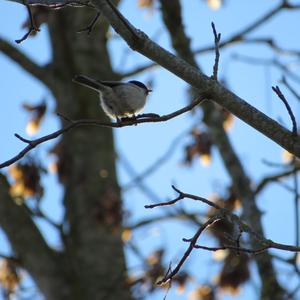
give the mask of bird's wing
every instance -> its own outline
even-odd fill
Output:
[[[73,78],[73,82],[75,82],[82,85],[90,88],[97,91],[101,90],[101,83],[93,79],[86,76],[81,75],[77,75]]]
[[[124,82],[112,81],[104,81],[98,80],[96,81],[104,85],[112,88],[118,86],[126,84]]]
[[[102,89],[106,87],[112,88],[123,85],[125,84],[123,82],[113,81],[106,81],[96,80],[84,75],[76,75],[73,79],[73,81],[80,84],[88,87],[97,91],[101,91]]]

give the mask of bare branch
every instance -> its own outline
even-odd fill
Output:
[[[88,36],[90,34],[95,26],[97,21],[101,15],[100,11],[99,13],[98,11],[95,16],[91,22],[88,26],[82,29],[77,31],[78,33],[87,32]]]
[[[40,288],[45,288],[44,284],[48,284],[48,288],[60,289],[63,282],[61,277],[60,266],[54,251],[50,249],[40,232],[27,212],[25,205],[20,205],[16,204],[9,194],[9,185],[6,179],[3,175],[0,175],[0,197],[1,201],[0,210],[0,224],[7,236],[17,257],[17,261],[21,264],[21,266],[29,271]],[[46,282],[44,281],[45,276],[48,276],[52,279]]]
[[[193,109],[195,107],[203,101],[199,98],[193,102],[189,105],[172,113],[166,115],[155,117],[150,117],[138,119],[130,119],[115,123],[101,122],[97,120],[81,120],[73,121],[65,127],[52,133],[37,139],[33,140],[27,140],[16,133],[16,137],[28,144],[19,154],[8,160],[0,164],[0,169],[8,166],[14,163],[19,160],[23,157],[30,151],[40,144],[50,140],[54,139],[76,127],[83,126],[95,126],[115,128],[119,128],[128,126],[135,125],[142,123],[150,123],[165,122]]]
[[[181,200],[185,198],[189,198],[195,200],[203,202],[217,209],[217,213],[208,219],[205,223],[200,226],[198,230],[192,238],[188,239],[184,238],[183,241],[190,243],[189,246],[180,260],[175,269],[165,275],[157,284],[162,284],[172,279],[179,271],[193,250],[194,249],[203,249],[213,251],[228,249],[256,254],[266,251],[268,249],[276,249],[288,251],[293,252],[300,252],[300,246],[295,246],[277,243],[265,238],[253,230],[247,225],[242,222],[239,217],[227,210],[222,208],[214,203],[204,198],[189,194],[184,193],[173,186],[173,189],[179,194],[178,197],[173,200],[167,202],[163,202],[158,204],[150,205],[145,206],[145,208],[151,208],[172,205]],[[232,222],[237,224],[240,229],[240,233],[237,239],[237,246],[229,245],[224,245],[220,247],[208,247],[197,245],[197,241],[204,230],[216,222],[224,218],[228,219]],[[240,247],[239,242],[240,237],[242,232],[246,232],[254,236],[258,240],[262,247],[255,249],[251,249]]]
[[[295,139],[291,139],[291,132],[282,127],[275,121],[271,119],[225,88],[200,72],[181,59],[173,55],[159,46],[148,38],[145,33],[136,29],[114,6],[110,1],[104,0],[92,0],[92,4],[106,17],[115,30],[119,33],[132,49],[141,53],[156,62],[199,90],[206,99],[212,99],[216,102],[241,119],[280,145],[288,151],[300,158],[300,138]],[[262,20],[270,18],[275,13],[282,8],[296,9],[300,6],[287,4],[285,1],[264,17],[241,32],[242,35],[250,32],[252,28],[261,24]],[[63,2],[48,0],[30,0],[27,4],[36,4],[38,3],[48,5],[62,3],[65,5],[76,2],[62,1]],[[85,5],[89,2],[79,2],[78,5]]]
[[[292,169],[284,171],[274,174],[270,176],[265,177],[258,183],[256,188],[254,192],[256,194],[260,193],[268,184],[272,182],[277,181],[288,176],[292,175],[300,170],[300,168],[299,166]]]
[[[208,99],[212,99],[235,115],[273,140],[290,152],[300,157],[300,138],[292,139],[292,133],[259,111],[215,81],[201,73],[200,71],[190,66],[188,63],[165,50],[152,41],[142,32],[136,29],[130,23],[131,31],[124,24],[124,20],[119,18],[120,12],[116,13],[117,9],[115,7],[108,5],[107,1],[103,0],[94,0],[93,3],[103,14],[114,28],[123,38],[131,48],[141,53],[167,69],[187,82],[200,91],[201,95]],[[136,34],[131,33],[134,30]],[[139,39],[137,42],[137,35]]]
[[[276,249],[283,250],[291,252],[296,252],[296,253],[300,252],[300,247],[282,244],[276,243],[270,240],[267,240],[267,245],[257,249],[251,249],[229,245],[224,245],[220,247],[209,247],[198,245],[197,244],[193,247],[196,249],[202,249],[210,251],[215,251],[228,249],[230,250],[234,250],[242,252],[245,252],[253,254],[259,254],[269,249]],[[190,242],[190,240],[183,239],[183,241],[188,242]]]
[[[266,65],[271,65],[276,67],[284,73],[284,74],[298,83],[300,83],[300,77],[291,71],[287,65],[285,65],[278,60],[276,59],[269,59],[252,57],[244,55],[237,54],[233,54],[232,57],[232,58],[249,64]]]
[[[57,9],[67,6],[72,6],[79,7],[83,6],[94,7],[91,5],[89,0],[27,0],[26,3],[28,5],[40,5],[49,6],[50,8]],[[24,0],[9,0],[7,1],[16,2],[25,5],[24,2]]]
[[[298,172],[294,171],[293,176],[294,190],[295,188],[294,197],[295,215],[295,242],[296,246],[299,246],[300,233],[300,229],[299,227],[300,223],[299,216],[299,201],[298,197],[299,193],[299,187],[298,182],[297,173]],[[294,257],[295,263],[295,268],[296,268],[298,272],[299,270],[297,263],[297,258],[296,253]],[[293,157],[293,162],[295,166],[296,163],[296,159],[294,155]]]
[[[259,254],[264,251],[268,249],[270,247],[266,246],[256,249],[251,249],[240,247],[233,246],[229,245],[225,245],[220,247],[210,247],[198,245],[197,244],[193,247],[196,249],[201,249],[211,251],[216,251],[229,249],[230,250],[235,250],[238,252],[244,252],[252,254]]]
[[[221,34],[219,33],[217,33],[214,23],[212,21],[211,25],[213,30],[215,46],[215,61],[213,69],[213,74],[212,79],[216,80],[217,81],[218,74],[219,58],[220,58],[219,45],[221,38]]]
[[[218,220],[222,218],[222,216],[220,215],[216,215],[212,217],[201,226],[193,237],[190,241],[190,244],[186,251],[175,268],[165,275],[162,279],[157,282],[158,285],[165,283],[173,278],[180,270],[184,263],[190,255],[193,250],[194,249],[198,239],[204,230],[208,228],[211,225]]]
[[[20,260],[16,257],[12,256],[10,256],[0,253],[0,258],[3,259],[10,261],[12,261],[14,263],[19,265],[20,264]]]
[[[238,44],[263,44],[269,47],[277,53],[283,55],[287,55],[299,57],[300,56],[300,52],[298,50],[294,49],[286,49],[280,46],[274,41],[268,37],[246,38],[244,35],[242,38],[236,39],[229,38],[224,42],[220,43],[219,48],[220,49],[224,48]],[[205,46],[196,50],[193,54],[201,54],[213,51],[215,46],[211,45],[209,46]]]
[[[36,78],[41,81],[45,84],[49,86],[51,82],[52,77],[47,68],[48,67],[43,67],[38,65],[34,62],[26,55],[23,53],[18,49],[7,41],[3,39],[0,36],[0,51],[15,62],[26,71]]]
[[[20,39],[15,40],[16,43],[19,44],[26,40],[32,32],[39,32],[40,30],[40,29],[36,27],[34,21],[32,13],[29,5],[25,3],[25,0],[24,3],[26,6],[28,13],[30,21],[30,26],[26,34]]]
[[[172,187],[179,195],[178,196],[178,197],[173,200],[156,204],[150,205],[146,205],[145,208],[149,208],[151,209],[156,207],[167,206],[172,205],[185,198],[187,198],[192,199],[196,201],[200,201],[212,207],[217,209],[221,209],[222,208],[213,202],[202,197],[197,196],[190,194],[185,193],[176,188],[173,184]]]
[[[278,86],[274,87],[272,87],[273,90],[282,101],[286,107],[287,110],[292,122],[293,127],[292,131],[294,136],[297,136],[297,126],[296,119],[290,106],[287,100],[283,94]]]
[[[220,42],[219,48],[222,48],[231,44],[233,44],[243,42],[252,42],[250,43],[256,42],[254,43],[261,42],[266,43],[270,45],[272,45],[272,41],[271,43],[269,39],[251,39],[249,40],[245,39],[245,36],[250,33],[257,29],[266,22],[275,16],[281,11],[284,9],[296,9],[294,10],[300,9],[300,5],[295,5],[289,4],[285,1],[283,1],[280,3],[268,12],[262,16],[260,17],[255,21],[247,26],[243,29],[234,34],[230,37],[226,39],[221,43]],[[199,49],[195,51],[195,54],[197,54],[205,52],[212,51],[216,48],[212,44],[211,46],[207,46]]]

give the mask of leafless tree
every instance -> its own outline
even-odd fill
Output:
[[[212,44],[197,50],[192,49],[190,39],[185,31],[182,9],[185,1],[175,0],[140,1],[141,5],[150,7],[158,5],[175,54],[171,54],[126,19],[118,9],[119,0],[10,0],[25,5],[28,12],[27,33],[13,44],[0,37],[0,51],[45,85],[54,96],[61,126],[59,130],[31,141],[16,133],[16,137],[25,144],[23,150],[8,160],[0,163],[1,169],[10,168],[9,174],[4,171],[0,178],[0,225],[7,236],[13,250],[10,257],[3,254],[2,279],[3,289],[7,298],[14,294],[21,281],[20,269],[26,270],[33,279],[41,294],[47,299],[131,299],[143,297],[159,286],[185,285],[189,277],[189,273],[182,268],[192,252],[209,251],[226,251],[218,281],[200,286],[195,299],[218,299],[217,291],[228,287],[235,290],[251,278],[250,263],[256,264],[261,285],[259,299],[296,299],[300,284],[292,291],[281,286],[274,262],[276,258],[289,265],[294,274],[298,275],[297,254],[300,250],[299,243],[298,187],[297,176],[300,154],[300,139],[298,135],[296,119],[287,98],[276,84],[272,89],[289,115],[292,131],[286,128],[254,107],[227,88],[218,75],[222,49],[240,44],[264,44],[277,54],[275,59],[269,61],[236,55],[233,59],[262,64],[270,64],[280,69],[288,79],[283,77],[282,84],[295,98],[299,99],[299,94],[289,82],[289,77],[297,77],[287,65],[280,62],[279,58],[282,53],[289,53],[299,60],[300,50],[283,49],[271,38],[250,38],[248,35],[283,11],[296,11],[300,9],[300,5],[283,0],[263,16],[256,19],[248,26],[227,39],[222,39],[218,28],[212,23]],[[112,129],[146,123],[166,122],[192,110],[202,110],[202,116],[190,130],[192,142],[185,148],[185,163],[191,164],[195,156],[210,155],[213,147],[218,150],[231,181],[227,194],[212,201],[198,195],[189,194],[173,186],[178,197],[169,201],[146,205],[148,209],[167,206],[165,215],[147,219],[135,224],[124,224],[121,193],[116,173],[117,158]],[[94,95],[71,82],[75,74],[88,74],[93,77],[120,80],[140,73],[154,67],[165,68],[190,86],[189,95],[192,99],[187,106],[164,115],[146,114],[139,118],[126,120],[117,123],[109,122],[100,110],[95,110]],[[137,228],[165,220],[182,218],[188,220],[196,229],[193,238],[183,238],[186,249],[175,266],[164,264],[164,249],[160,249],[145,259],[131,240],[126,244],[142,261],[144,267],[141,276],[133,277],[128,275],[124,255],[124,235]],[[264,178],[254,186],[248,176],[242,161],[231,143],[224,125],[232,116],[236,116],[290,153],[292,159],[279,171]],[[288,177],[293,179],[293,187],[286,186],[291,190],[295,205],[295,245],[282,244],[269,239],[266,235],[262,222],[262,214],[256,202],[259,195],[269,184]],[[57,172],[59,180],[64,189],[63,202],[65,213],[62,223],[55,223],[40,208],[44,188],[41,183],[43,169],[37,161],[28,159],[33,149],[51,140],[57,143],[51,151],[57,158]],[[128,72],[121,73],[114,70],[108,44],[108,32],[110,25],[133,51],[138,52],[153,61]],[[42,66],[38,65],[20,50],[17,44],[24,43],[33,34],[39,34],[41,24],[46,24],[49,30],[53,56],[51,62]],[[156,195],[143,184],[143,179],[156,170],[168,159],[180,139],[188,134],[184,132],[173,142],[168,151],[140,175],[134,174],[130,185],[138,186],[153,199]],[[40,231],[35,218],[43,218],[60,233],[62,248],[54,249],[48,245],[47,239]],[[205,75],[196,59],[198,54],[214,52],[211,76]],[[177,202],[189,201],[188,198],[208,208],[203,215],[188,212],[182,207],[178,208]],[[45,103],[35,106],[26,105],[25,109],[32,114],[32,124],[38,126],[46,111]],[[199,244],[199,237],[206,231],[216,238],[217,246],[210,247]],[[275,257],[268,249],[276,249],[293,254],[287,259]],[[36,206],[29,206],[26,201],[28,197],[36,198]],[[205,132],[196,130],[200,124],[205,124]],[[147,283],[146,293],[139,287]],[[82,28],[83,33],[78,34],[78,28]],[[128,171],[133,173],[128,163]],[[237,206],[242,208],[239,214]]]

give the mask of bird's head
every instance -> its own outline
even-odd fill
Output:
[[[152,92],[152,90],[147,88],[147,86],[141,82],[140,81],[132,80],[133,81],[129,81],[129,83],[133,84],[144,90],[146,94],[150,94],[148,93]]]

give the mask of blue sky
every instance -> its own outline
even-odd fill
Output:
[[[273,52],[264,45],[244,45],[222,49],[219,70],[219,77],[226,76],[228,87],[241,97],[273,118],[279,119],[290,128],[290,122],[283,104],[271,93],[271,86],[279,83],[282,74],[274,67],[251,65],[236,61],[231,58],[234,53],[260,58],[274,58]],[[54,102],[50,93],[37,81],[0,53],[1,84],[0,137],[5,143],[0,150],[0,161],[4,161],[17,153],[24,145],[13,136],[16,132],[26,137],[25,128],[28,117],[21,108],[22,102],[37,103],[42,99],[46,99],[50,112],[54,110]],[[187,33],[191,37],[193,50],[213,43],[213,36],[210,23],[214,22],[223,39],[230,36],[276,5],[280,1],[240,1],[228,0],[220,10],[211,10],[204,1],[184,1],[184,17]],[[161,168],[158,172],[146,178],[145,183],[162,200],[175,196],[170,185],[175,183],[181,190],[208,198],[212,193],[222,193],[230,181],[224,169],[218,153],[214,150],[212,163],[208,168],[195,161],[191,167],[181,165],[184,155],[183,148],[189,142],[187,138],[180,141],[171,158]],[[146,124],[114,131],[118,152],[127,159],[138,174],[150,165],[168,149],[171,142],[182,132],[188,129],[198,119],[187,114],[169,122],[158,124]],[[254,184],[266,174],[272,173],[273,169],[263,164],[262,159],[281,162],[282,149],[262,135],[236,118],[230,134],[230,138],[246,169]],[[263,218],[267,237],[282,243],[294,244],[293,209],[292,196],[279,186],[272,185],[258,198],[258,205],[265,213]],[[134,234],[134,239],[138,241],[142,252],[147,255],[160,246],[167,246],[166,261],[172,260],[174,265],[187,246],[181,242],[182,237],[190,237],[196,229],[187,223],[171,222],[158,224],[138,231]],[[186,84],[175,76],[160,68],[134,78],[143,81],[153,80],[154,84],[152,92],[144,111],[162,114],[171,112],[186,105],[187,101]],[[299,49],[297,23],[299,26],[299,11],[283,12],[260,28],[249,35],[249,37],[263,37],[272,35],[278,44],[288,49]],[[135,0],[125,0],[120,9],[132,23],[152,37],[158,36],[157,43],[170,50],[170,42],[165,32],[158,35],[162,30],[161,16],[156,8],[151,15],[148,10],[138,10]],[[12,42],[24,34],[24,30],[20,29],[26,17],[26,9],[20,5],[3,0],[0,4],[0,36],[6,38]],[[136,188],[132,188],[124,193],[125,207],[131,214],[132,221],[161,214],[163,210],[145,210],[143,206],[153,200]],[[17,46],[39,63],[43,64],[51,59],[47,29],[43,25],[39,34]],[[186,269],[191,269],[196,277],[195,281],[200,283],[211,278],[219,266],[211,264],[211,253],[195,252],[186,264]],[[54,175],[49,174],[44,180],[47,187],[43,207],[54,220],[59,220],[62,214],[61,201],[61,190]],[[120,60],[128,49],[125,43],[119,39],[115,39],[110,46],[114,59],[116,70],[121,66]],[[129,69],[149,61],[138,53],[130,53],[122,65],[122,69]],[[198,55],[197,60],[206,74],[211,75],[214,58],[214,54]],[[58,121],[49,113],[44,121],[38,136],[54,131],[58,125]],[[118,165],[118,173],[121,186],[125,185],[132,179],[120,158]],[[57,236],[47,224],[39,222],[41,230],[46,233],[51,244],[57,247]],[[48,163],[50,160],[46,153],[53,143],[49,142],[36,149],[34,153]],[[255,291],[251,282],[241,292],[237,299],[254,299]],[[297,117],[299,117],[299,104],[283,88]],[[182,204],[189,210],[196,209],[203,212],[205,207],[189,203]],[[0,235],[0,249],[5,253],[9,249],[3,235]],[[179,296],[170,291],[169,299],[186,299],[189,293]],[[129,267],[139,263],[128,250]],[[156,293],[148,299],[162,299],[162,293]],[[201,242],[213,243],[211,239],[206,236]],[[288,56],[282,61],[293,61]],[[95,97],[95,109],[97,109],[97,101]],[[228,295],[223,299],[231,299]]]

